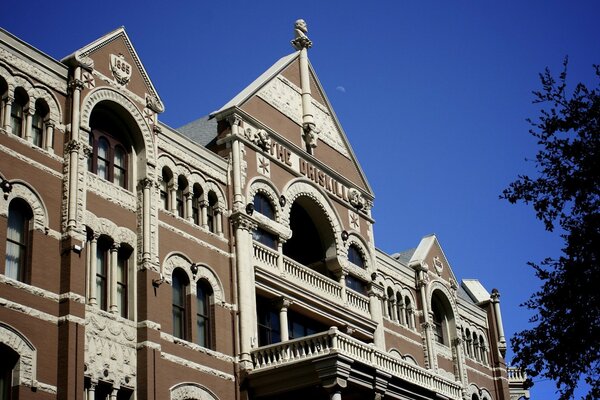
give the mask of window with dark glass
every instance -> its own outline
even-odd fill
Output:
[[[26,93],[23,88],[17,88],[15,91],[15,97],[11,107],[11,124],[12,134],[16,135],[21,137],[23,133],[24,117],[24,108],[28,101],[28,97]]]
[[[185,193],[188,185],[186,180],[183,176],[179,176],[177,185],[176,194],[176,209],[178,217],[185,218]]]
[[[259,346],[263,346],[280,342],[281,340],[280,324],[279,311],[273,306],[269,300],[258,298],[257,303],[258,338]]]
[[[351,275],[347,275],[345,280],[346,284],[346,287],[366,296],[367,294],[367,287],[366,283],[359,279]]]
[[[3,344],[0,344],[0,400],[8,400],[12,399],[12,379],[13,371],[20,356],[14,350]]]
[[[208,193],[208,201],[207,218],[207,222],[208,228],[210,232],[216,233],[216,220],[215,222],[216,214],[216,207],[218,202],[215,194],[212,191]]]
[[[170,201],[168,189],[169,183],[171,182],[172,176],[171,172],[165,167],[162,171],[162,178],[160,182],[160,195],[161,205],[164,210],[169,210],[169,205]]]
[[[253,239],[258,242],[273,249],[277,250],[278,246],[278,239],[277,235],[275,235],[267,231],[262,228],[256,228],[253,232]]]
[[[211,327],[210,308],[211,299],[213,292],[211,286],[204,280],[199,280],[196,287],[197,293],[197,308],[196,310],[197,314],[196,318],[197,332],[197,344],[204,347],[211,348],[212,339],[211,334],[212,325]]]
[[[128,318],[128,267],[131,249],[121,245],[118,252],[117,265],[116,277],[117,297],[116,301],[120,316],[124,318]]]
[[[275,214],[274,209],[269,199],[265,195],[261,193],[257,193],[254,197],[253,202],[254,210],[259,213],[270,219],[275,219]]]
[[[21,199],[15,199],[10,202],[9,209],[8,222],[6,240],[6,253],[5,276],[24,282],[28,279],[28,275],[31,235],[31,222],[33,215],[30,207],[26,202]]]
[[[172,308],[173,330],[173,336],[182,339],[187,339],[186,327],[187,323],[186,315],[187,313],[186,301],[187,289],[189,285],[189,281],[184,271],[180,269],[175,269],[172,276]]]
[[[257,193],[254,197],[253,202],[254,210],[259,213],[270,219],[275,219],[275,214],[274,209],[269,199],[265,195],[261,193]],[[253,233],[253,239],[258,242],[264,245],[276,250],[278,247],[278,239],[277,235],[275,235],[260,227],[257,227]]]
[[[410,298],[406,295],[404,299],[404,304],[405,308],[404,308],[406,324],[408,328],[413,328],[412,317],[413,310]]]
[[[444,331],[445,325],[445,320],[443,312],[440,305],[437,301],[432,301],[433,325],[433,330],[434,338],[438,343],[442,344],[446,344],[445,339]]]
[[[349,246],[348,251],[348,261],[353,264],[361,268],[365,268],[365,264],[364,259],[361,253],[358,248],[354,245],[353,244]]]
[[[92,147],[91,162],[89,164],[89,170],[104,179],[128,190],[129,152],[130,147],[127,143],[128,131],[125,124],[113,113],[107,109],[100,106],[91,115],[90,126],[92,130],[90,138],[90,144]]]
[[[97,303],[100,309],[107,311],[108,309],[108,272],[110,260],[110,249],[112,245],[112,241],[108,238],[102,235],[98,240],[97,244],[96,265],[96,289]]]
[[[35,112],[32,119],[32,141],[35,146],[42,147],[43,143],[43,138],[44,122],[48,113],[48,108],[46,104],[43,100],[37,100],[35,107]]]
[[[321,323],[296,312],[288,311],[288,322],[289,340],[296,339],[321,332],[326,330],[326,327]]]

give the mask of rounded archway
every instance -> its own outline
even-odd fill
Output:
[[[336,244],[333,230],[328,221],[321,207],[315,203],[313,199],[307,196],[299,196],[292,205],[290,211],[290,228],[292,231],[292,237],[284,243],[283,248],[284,255],[326,276],[333,276],[333,271],[336,271],[337,259]]]

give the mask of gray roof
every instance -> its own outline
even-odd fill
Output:
[[[195,142],[203,146],[206,146],[217,137],[217,121],[213,118],[209,119],[209,116],[205,116],[176,129],[180,133]]]
[[[412,248],[412,249],[405,250],[397,253],[392,254],[391,257],[399,261],[403,264],[408,265],[412,257],[416,250],[416,248]]]
[[[477,303],[465,290],[462,285],[460,285],[458,286],[457,295],[458,297],[472,304],[477,304]]]

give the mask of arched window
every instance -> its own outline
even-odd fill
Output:
[[[197,344],[207,348],[211,348],[212,340],[212,336],[211,334],[212,330],[211,317],[210,319],[212,298],[213,293],[212,288],[208,282],[202,279],[197,282],[196,287],[197,307],[196,311],[197,315],[196,317],[197,335]]]
[[[433,324],[433,330],[434,338],[438,343],[446,345],[448,344],[447,329],[447,324],[445,314],[441,304],[438,299],[434,297],[432,300],[432,312],[433,316],[432,320]]]
[[[404,298],[405,321],[408,328],[412,329],[414,328],[413,313],[413,307],[411,302],[410,297],[406,296]]]
[[[399,322],[399,323],[404,324],[406,323],[404,317],[404,311],[405,313],[404,307],[404,303],[402,298],[402,294],[398,291],[396,294],[396,308],[397,318]]]
[[[366,296],[367,294],[367,286],[365,282],[358,278],[351,275],[346,275],[345,281],[346,285],[346,287]]]
[[[351,244],[348,249],[348,261],[353,264],[359,267],[364,269],[365,267],[365,262],[362,254],[359,250],[357,246],[353,244]]]
[[[393,290],[391,287],[388,287],[387,292],[387,304],[388,318],[393,319],[394,317],[394,304],[395,298]]]
[[[162,172],[160,184],[160,193],[161,205],[164,210],[170,210],[170,205],[169,186],[173,178],[173,174],[167,167],[163,167]]]
[[[273,206],[268,198],[264,194],[260,193],[256,193],[253,200],[254,211],[259,213],[270,219],[275,219],[275,214]],[[253,235],[253,239],[271,248],[276,249],[278,248],[278,237],[259,226],[254,230]]]
[[[185,272],[180,269],[174,269],[172,276],[172,310],[173,332],[173,336],[182,339],[188,339],[187,318],[187,307],[186,300],[189,284],[189,280]]]
[[[112,244],[112,240],[105,236],[100,236],[97,243],[96,264],[96,297],[99,308],[105,311],[108,311],[108,280],[110,257],[110,251]]]
[[[25,282],[29,280],[29,259],[31,252],[31,222],[33,217],[33,213],[30,206],[23,199],[15,199],[10,202],[9,209],[8,222],[6,240],[6,252],[5,275],[10,278]]]
[[[4,119],[5,115],[5,110],[8,92],[8,85],[5,79],[3,79],[0,75],[0,129],[5,127],[5,123]]]
[[[92,147],[91,162],[88,163],[90,171],[96,174],[100,177],[128,190],[128,180],[129,182],[128,170],[130,147],[127,141],[129,134],[125,124],[115,115],[107,109],[101,106],[94,110],[91,116],[90,125],[92,131],[90,139],[90,144]]]
[[[178,178],[176,193],[176,207],[177,215],[182,218],[186,217],[185,212],[185,194],[187,190],[188,186],[187,179],[186,181],[185,177],[180,175]]]
[[[13,103],[11,109],[11,124],[12,134],[21,137],[23,136],[24,116],[24,108],[27,103],[29,98],[27,94],[23,88],[20,87],[15,90],[15,95]]]
[[[479,340],[480,348],[481,362],[485,365],[487,365],[488,361],[487,360],[487,351],[485,343],[484,338],[483,336],[480,336]]]
[[[275,213],[274,208],[269,199],[263,194],[259,192],[255,194],[253,201],[254,210],[259,213],[270,219],[275,219]]]
[[[474,359],[478,361],[480,361],[480,347],[477,335],[476,336],[476,332],[473,336],[473,349]]]
[[[0,400],[8,400],[12,398],[12,378],[13,372],[19,358],[19,355],[14,350],[3,344],[0,344]]]
[[[129,317],[128,291],[128,282],[129,278],[128,274],[129,266],[129,259],[133,250],[127,246],[120,245],[118,252],[117,261],[116,278],[114,283],[117,289],[117,296],[116,303],[120,317],[127,318]]]
[[[474,393],[475,394],[472,394],[471,400],[480,400],[478,395]]]
[[[216,194],[211,191],[208,194],[208,199],[207,220],[207,224],[210,232],[216,233],[216,221],[217,215],[216,208],[218,201]]]
[[[35,112],[33,116],[32,123],[32,141],[35,146],[42,147],[43,143],[44,131],[44,127],[45,121],[50,110],[44,100],[38,99],[35,105]]]
[[[193,186],[192,209],[192,218],[195,225],[201,225],[201,201],[203,192],[201,187],[198,183]]]

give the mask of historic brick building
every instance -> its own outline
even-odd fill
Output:
[[[217,112],[175,130],[159,122],[162,102],[123,28],[116,30],[58,61],[0,29],[0,252],[5,260],[0,265],[0,399],[332,399],[507,399],[522,386],[522,377],[508,373],[504,359],[505,343],[497,291],[487,292],[477,280],[457,280],[435,235],[425,237],[411,250],[389,255],[375,248],[371,211],[374,195],[306,55],[311,46],[303,20],[296,23],[293,53],[282,58]]]

